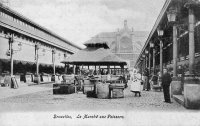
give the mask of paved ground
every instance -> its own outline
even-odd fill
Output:
[[[53,95],[52,87],[52,83],[48,85],[41,85],[29,87],[31,91],[36,90],[36,92],[27,93],[16,96],[11,97],[3,98],[0,99],[0,105],[1,103],[0,111],[4,112],[21,111],[43,111],[76,110],[120,110],[127,111],[132,110],[141,111],[139,110],[155,111],[159,110],[160,111],[192,111],[186,109],[174,101],[173,102],[172,104],[164,103],[163,100],[163,93],[161,92],[145,91],[142,92],[142,97],[135,97],[133,93],[132,93],[128,87],[125,91],[125,98],[115,99],[105,99],[87,98],[85,94],[79,93],[72,94],[66,95]],[[42,91],[38,90],[36,89],[43,89]]]
[[[29,85],[24,83],[22,87],[21,85],[18,89],[12,89],[9,87],[0,87],[0,99],[11,97],[20,95],[24,95],[28,94],[33,93],[44,91],[52,89],[52,84],[42,85],[27,86]]]

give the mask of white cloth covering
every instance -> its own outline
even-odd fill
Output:
[[[135,92],[133,91],[137,92],[135,91],[140,92],[142,91],[142,88],[141,81],[136,79],[132,81],[131,84],[131,91]]]

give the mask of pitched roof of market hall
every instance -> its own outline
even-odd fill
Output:
[[[63,61],[61,62],[63,63],[80,64],[113,64],[111,65],[117,64],[115,65],[119,64],[123,64],[125,65],[127,64],[125,60],[123,60],[117,56],[112,53],[111,53],[109,49],[99,48],[95,48],[89,47],[87,48],[86,48],[82,50],[80,50],[74,54]]]
[[[40,25],[36,23],[28,18],[17,12],[8,7],[3,5],[3,4],[0,3],[0,7],[4,9],[10,13],[28,22],[34,26],[35,26],[51,35],[67,43],[68,44],[69,44],[79,49],[83,49],[77,45],[76,45],[73,43],[69,41],[55,33]]]

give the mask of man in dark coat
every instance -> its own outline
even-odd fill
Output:
[[[163,90],[165,102],[170,103],[171,103],[170,97],[170,93],[169,90],[170,84],[172,80],[172,79],[166,68],[163,70],[162,83]]]
[[[148,91],[150,87],[149,84],[149,78],[148,80],[149,73],[147,68],[145,68],[143,76],[144,76],[144,83],[143,90],[144,90]]]

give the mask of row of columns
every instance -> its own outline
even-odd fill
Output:
[[[39,46],[40,45],[36,44],[36,74],[39,75]],[[55,57],[56,51],[54,48],[52,51],[53,65],[53,75],[57,74],[56,73],[55,66]]]
[[[192,7],[188,7],[189,11],[189,74],[194,74],[195,69],[194,71],[195,55],[195,45],[194,36],[195,20],[194,11]],[[177,66],[178,52],[177,35],[177,24],[173,24],[173,76],[176,77],[177,77]],[[163,42],[161,37],[160,39],[160,69],[161,77],[163,74]],[[148,68],[149,65],[149,73],[151,69],[151,62],[150,45],[149,47],[149,55],[144,57],[145,63],[145,68]],[[154,47],[153,50],[153,57],[152,55],[153,61],[153,74],[155,74],[155,62],[156,54],[155,56],[156,51]]]
[[[8,37],[9,41],[9,46],[10,54],[11,66],[10,75],[13,76],[13,68],[14,70],[13,66],[14,62],[13,64],[14,58],[13,60],[14,50],[13,49],[14,37],[12,33],[11,36]],[[39,75],[39,44],[36,44],[36,74]],[[55,53],[56,50],[54,49],[52,50],[53,58],[53,72],[54,76],[56,71],[55,70],[55,55],[56,51]],[[18,50],[16,51],[20,51],[22,50]]]

